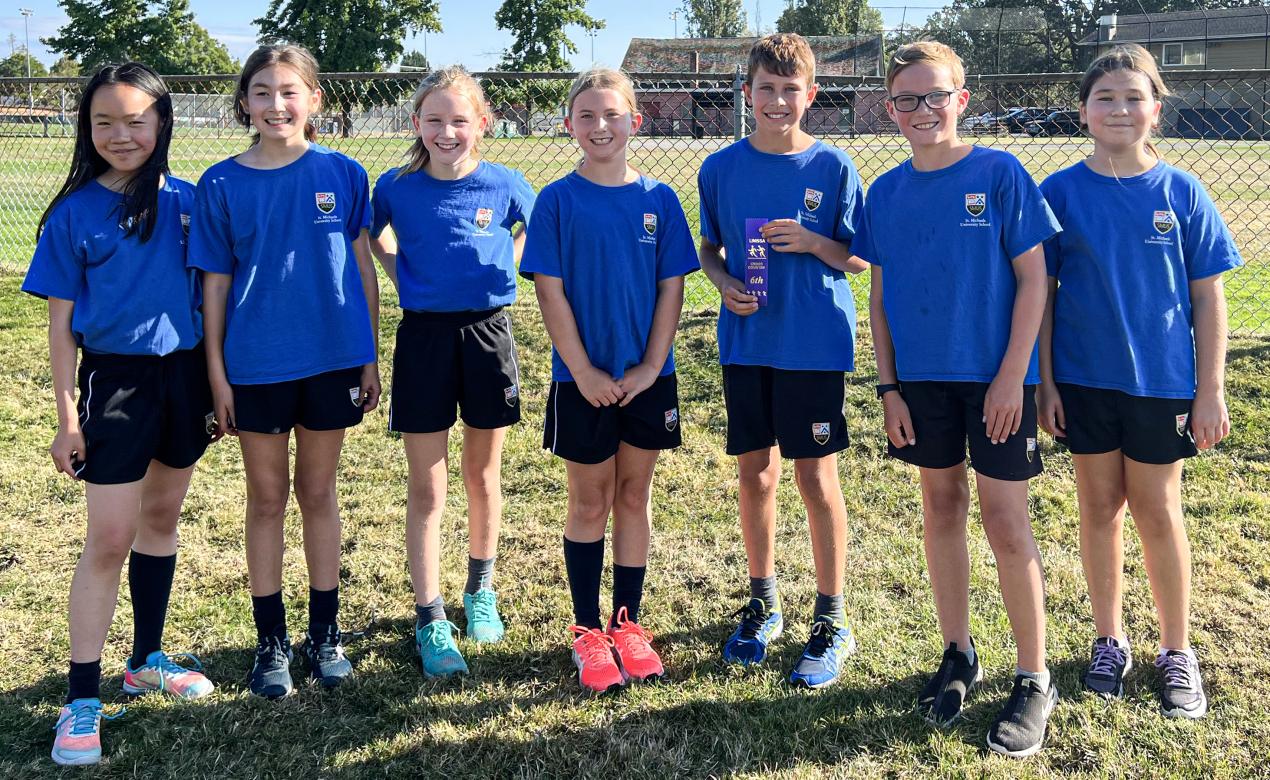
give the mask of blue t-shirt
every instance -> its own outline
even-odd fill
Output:
[[[71,328],[78,344],[90,352],[130,355],[162,355],[196,346],[202,340],[201,291],[198,272],[186,268],[186,245],[195,198],[195,186],[168,175],[158,195],[154,228],[151,238],[143,244],[138,234],[125,237],[126,229],[120,222],[124,197],[93,181],[72,192],[53,208],[37,246],[21,289],[38,297],[63,299],[74,302]]]
[[[352,242],[370,223],[369,186],[365,169],[350,157],[315,144],[295,162],[275,170],[250,169],[231,158],[210,167],[200,179],[189,251],[189,265],[210,272],[234,276],[227,306],[224,356],[229,382],[237,384],[277,383],[376,361],[370,315]]]
[[[374,188],[371,236],[377,238],[390,223],[399,243],[396,262],[400,302],[403,309],[442,312],[491,309],[513,303],[516,296],[514,248],[511,228],[517,223],[527,223],[535,202],[535,194],[523,175],[502,165],[482,161],[469,175],[453,181],[436,179],[421,170],[398,177],[399,169],[393,169],[380,176]]]
[[[1009,342],[1017,284],[1011,261],[1062,229],[1028,173],[1014,156],[1003,151],[975,146],[961,161],[935,171],[916,171],[909,160],[879,177],[869,188],[862,222],[853,247],[854,254],[882,269],[883,304],[894,348],[899,381],[944,381],[991,382],[996,377]],[[1037,349],[1033,347],[1024,384],[1039,383]]]
[[[690,273],[699,267],[690,231],[679,198],[669,186],[645,176],[630,184],[614,187],[600,186],[573,172],[545,187],[539,195],[527,230],[527,236],[519,273],[530,279],[536,273],[561,278],[583,344],[591,364],[617,378],[643,360],[653,322],[659,281]],[[574,381],[567,367],[553,346],[552,376],[555,381]],[[674,371],[673,346],[659,375],[668,375]]]
[[[1141,175],[1121,179],[1100,175],[1081,162],[1050,175],[1040,187],[1063,227],[1063,232],[1045,243],[1048,273],[1058,279],[1052,344],[1055,381],[1118,391],[1137,396],[1193,399],[1196,376],[1189,282],[1218,274],[1244,264],[1228,229],[1201,183],[1189,174],[1162,162]]]
[[[737,279],[745,279],[746,219],[793,219],[810,230],[845,244],[853,240],[861,214],[863,195],[861,180],[847,153],[816,140],[807,150],[794,154],[770,154],[756,150],[746,138],[708,156],[698,173],[701,235],[711,243],[724,248],[728,273]],[[810,253],[769,253],[768,278],[768,303],[750,316],[739,316],[721,307],[717,327],[720,363],[766,366],[794,370],[853,371],[856,313],[847,274],[830,267]]]

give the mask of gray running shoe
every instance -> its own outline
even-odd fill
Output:
[[[1016,675],[1012,693],[1005,706],[991,727],[987,736],[987,745],[992,751],[1011,757],[1021,758],[1033,755],[1042,748],[1048,720],[1058,700],[1058,692],[1052,680],[1047,690],[1042,691],[1036,681],[1023,675]]]
[[[944,652],[939,668],[927,683],[919,695],[918,708],[928,723],[940,728],[949,728],[961,715],[964,702],[971,691],[983,678],[983,673],[977,652],[973,665],[954,641]]]
[[[1206,714],[1208,704],[1202,683],[1198,661],[1192,649],[1185,650],[1168,650],[1158,656],[1155,664],[1163,673],[1163,685],[1161,691],[1161,709],[1164,716],[1194,719],[1202,718]]]
[[[301,646],[301,652],[308,662],[312,678],[316,680],[325,688],[333,688],[352,675],[352,666],[345,656],[340,633],[336,624],[315,626],[308,632]]]
[[[1084,685],[1090,691],[1106,698],[1118,698],[1123,696],[1124,688],[1123,681],[1132,667],[1132,658],[1129,648],[1121,646],[1114,637],[1098,637],[1093,644],[1090,663],[1083,678]]]

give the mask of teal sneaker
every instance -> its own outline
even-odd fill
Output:
[[[479,643],[496,643],[503,639],[506,630],[498,612],[496,601],[497,595],[495,591],[489,588],[482,588],[473,594],[464,593],[463,601],[467,622],[467,635]]]
[[[469,669],[454,640],[453,634],[459,630],[451,621],[435,621],[424,626],[417,626],[415,633],[417,651],[420,655],[423,672],[428,678],[470,673]]]
[[[748,665],[761,663],[766,658],[768,645],[780,636],[783,630],[783,617],[780,611],[770,611],[762,599],[751,598],[746,605],[732,615],[741,619],[737,628],[727,641],[723,649],[723,657],[726,662]]]
[[[838,680],[844,659],[856,652],[856,642],[849,627],[833,623],[830,618],[821,615],[813,623],[810,636],[803,653],[790,675],[790,682],[796,686],[812,689],[817,689],[833,684]]]

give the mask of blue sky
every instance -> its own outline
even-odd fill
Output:
[[[511,43],[511,35],[497,29],[492,19],[502,0],[440,0],[443,32],[407,39],[406,48],[425,49],[433,65],[460,63],[472,70],[486,70],[497,62],[503,49]],[[595,63],[619,66],[631,37],[672,37],[676,27],[669,14],[681,6],[681,0],[590,0],[587,12],[606,21],[606,28],[596,34],[594,42],[578,27],[569,32],[579,51],[572,57],[575,68],[591,64],[593,43]],[[255,46],[256,31],[251,21],[265,12],[268,0],[190,0],[198,22],[229,48],[232,56],[241,61]],[[30,31],[31,52],[47,65],[57,58],[37,40],[54,34],[67,19],[55,0],[8,0],[0,9],[0,58],[10,54],[10,34],[20,48],[23,42],[23,19],[17,8],[31,8]],[[910,24],[920,20],[940,3],[936,0],[921,0],[905,10],[894,0],[874,4],[881,9],[888,27],[899,26],[902,17]],[[765,33],[773,26],[786,0],[744,0],[751,25],[758,10]],[[679,34],[684,35],[684,21],[681,14],[678,22]]]

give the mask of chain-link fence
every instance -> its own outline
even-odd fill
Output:
[[[1248,266],[1227,278],[1232,331],[1270,334],[1270,71],[1174,72],[1166,76],[1174,95],[1167,101],[1157,146],[1164,159],[1200,177],[1231,227]],[[0,272],[23,272],[30,259],[37,220],[67,174],[73,141],[79,80],[0,78]],[[696,174],[704,157],[741,137],[752,125],[743,102],[738,74],[634,74],[645,123],[631,147],[632,165],[672,186],[679,194],[692,225],[697,224]],[[1081,134],[1076,111],[1077,74],[1044,74],[970,77],[971,104],[962,121],[963,136],[976,142],[1014,152],[1037,180],[1088,155],[1092,143]],[[572,74],[480,73],[495,117],[481,151],[484,158],[520,169],[537,189],[568,172],[577,162],[579,152],[564,130],[562,105]],[[318,120],[321,142],[357,158],[373,177],[400,163],[412,137],[409,102],[419,76],[399,74],[323,75],[324,109]],[[885,112],[883,83],[876,77],[821,77],[821,90],[805,121],[808,131],[851,154],[866,184],[908,157],[907,147]],[[230,103],[235,76],[199,77],[168,77],[174,97],[176,132],[171,151],[171,166],[177,175],[195,181],[208,166],[245,148],[248,134],[235,123]],[[703,311],[717,304],[716,292],[699,273],[689,278],[687,307]],[[857,292],[864,292],[864,276],[855,278]]]

